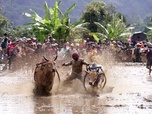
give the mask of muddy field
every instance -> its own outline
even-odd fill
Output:
[[[52,95],[47,97],[35,97],[32,92],[34,87],[33,72],[31,71],[20,70],[15,72],[7,71],[0,72],[0,114],[123,114],[151,114],[152,110],[152,102],[149,101],[149,96],[152,95],[152,77],[148,75],[148,71],[144,64],[123,63],[119,64],[116,63],[111,65],[107,66],[105,71],[107,78],[107,83],[105,88],[101,92],[99,97],[88,94],[84,89],[81,82],[78,80],[74,81],[71,87],[60,87],[57,92],[57,86],[59,83],[56,77],[55,84],[52,91]],[[62,67],[59,64],[57,68],[58,68],[62,82],[68,74],[70,67]]]

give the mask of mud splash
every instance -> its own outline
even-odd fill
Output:
[[[33,72],[31,71],[25,72],[24,70],[20,70],[16,72],[12,72],[6,71],[0,73],[0,113],[3,114],[16,114],[14,113],[21,114],[78,114],[121,114],[119,113],[127,114],[140,113],[144,114],[151,113],[152,106],[150,102],[145,100],[152,90],[152,83],[151,78],[148,74],[148,72],[144,65],[145,64],[132,64],[128,63],[124,64],[120,64],[111,62],[110,64],[104,63],[106,70],[106,74],[108,79],[105,89],[101,92],[99,97],[93,96],[85,91],[83,87],[81,81],[77,80],[73,82],[72,86],[68,87],[64,87],[60,86],[59,91],[57,91],[58,81],[57,76],[55,79],[55,84],[52,91],[52,95],[47,97],[37,97],[33,95],[34,82],[33,77]],[[59,65],[57,67],[59,71],[62,81],[65,79],[70,68],[64,68]]]

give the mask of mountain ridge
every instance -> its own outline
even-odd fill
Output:
[[[43,3],[44,5],[44,0],[27,0],[23,1],[19,0],[1,0],[0,3],[0,7],[2,8],[3,14],[6,17],[12,22],[15,24],[13,25],[21,25],[30,21],[28,18],[22,15],[23,12],[29,12],[29,9],[33,9],[34,10],[41,16],[42,16],[44,12]],[[111,5],[115,7],[117,11],[118,11],[123,14],[126,18],[127,19],[127,23],[135,23],[140,21],[141,22],[147,17],[152,16],[151,11],[152,13],[152,0],[126,0],[100,0],[102,1],[106,3],[106,4],[110,6]],[[72,21],[76,21],[79,20],[83,13],[87,5],[88,4],[93,1],[96,1],[94,0],[65,0],[67,1],[61,0],[62,1],[60,9],[64,12],[67,9],[73,4],[76,3],[76,5],[75,9],[70,12],[70,17]],[[53,7],[55,1],[60,1],[58,0],[45,0],[48,4],[49,7]]]

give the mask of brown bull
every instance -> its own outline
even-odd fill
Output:
[[[54,62],[50,61],[46,59],[44,59],[46,60],[41,63],[37,64],[35,69],[34,76],[35,83],[34,94],[39,95],[49,95],[49,93],[52,89],[54,83],[55,73],[57,73],[58,75],[58,77],[60,82],[60,78],[59,75],[56,69],[55,68]]]
[[[107,79],[104,72],[103,71],[100,67],[96,67],[97,68],[93,69],[88,68],[90,69],[86,71],[86,74],[84,78],[84,87],[88,92],[88,88],[87,90],[85,83],[87,82],[85,82],[86,80],[86,76],[87,78],[89,82],[88,82],[91,88],[95,90],[103,89],[105,87]]]

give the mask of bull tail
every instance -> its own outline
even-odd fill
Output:
[[[60,78],[59,74],[57,70],[55,70],[58,76],[59,82],[59,83],[57,87],[57,92],[59,90],[60,84]]]
[[[34,76],[34,81],[36,81],[36,75],[35,77],[36,73],[35,71]]]
[[[103,74],[104,78],[104,83],[102,87],[102,90],[104,88],[107,82],[107,78],[106,78],[105,74]]]
[[[87,72],[84,76],[83,84],[84,88],[87,92],[89,92],[86,87],[85,82],[86,84],[86,78],[88,75],[88,74]]]
[[[37,66],[36,66],[34,74],[34,79],[36,82],[36,72]]]
[[[60,77],[58,71],[56,69],[56,72],[58,76],[59,81],[60,83]]]

